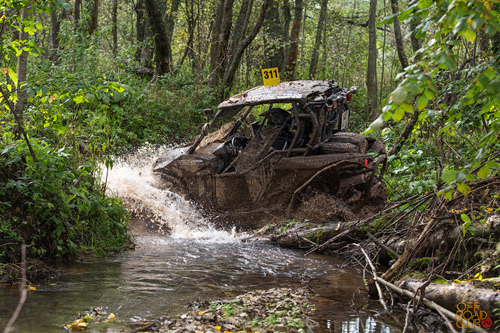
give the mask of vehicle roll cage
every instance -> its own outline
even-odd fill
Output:
[[[322,143],[327,141],[333,133],[346,129],[342,123],[344,113],[349,111],[346,101],[350,100],[352,94],[356,92],[357,88],[353,87],[349,90],[344,88],[328,96],[314,96],[316,98],[291,101],[295,124],[296,130],[290,146],[279,152],[286,153],[286,157],[299,154],[307,157],[312,151],[318,149]],[[213,126],[221,117],[226,111],[221,107],[210,122],[203,125],[201,133],[186,154],[193,154],[203,139],[210,131]],[[266,103],[251,104],[247,106],[230,131],[223,139],[226,139],[234,135],[249,116],[250,112],[254,106],[264,104],[272,104],[271,100]],[[328,123],[327,113],[335,112],[338,113],[328,119],[336,119],[333,125]],[[309,133],[306,133],[305,125],[306,121],[312,125]],[[332,125],[335,130],[327,130]],[[267,121],[267,115],[263,122]],[[307,139],[307,143],[303,143]],[[302,143],[300,147],[298,143]]]

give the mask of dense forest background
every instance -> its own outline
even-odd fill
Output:
[[[471,182],[492,177],[499,169],[500,90],[499,71],[500,40],[499,3],[491,0],[344,0],[229,0],[213,1],[191,0],[83,0],[68,1],[0,0],[0,122],[2,130],[0,141],[0,272],[6,263],[19,261],[19,244],[26,243],[29,258],[64,257],[89,250],[99,254],[122,249],[127,243],[126,223],[128,214],[119,200],[105,197],[105,185],[100,182],[100,165],[111,167],[115,156],[145,144],[177,143],[189,140],[205,120],[202,109],[213,108],[225,97],[261,83],[261,68],[278,67],[282,81],[298,79],[336,80],[343,87],[357,86],[359,90],[352,103],[351,131],[365,131],[383,139],[390,153],[384,170],[390,198],[399,199],[428,191],[437,191],[449,199],[456,193],[469,194]],[[465,229],[483,221],[481,216],[461,214]]]

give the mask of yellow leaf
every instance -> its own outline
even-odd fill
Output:
[[[220,331],[221,330],[221,326],[216,326],[217,331]]]
[[[0,68],[0,72],[3,74],[7,74],[8,73],[8,69],[6,68],[2,68],[1,70]]]
[[[466,38],[468,42],[474,42],[476,38],[476,34],[473,30],[469,29],[466,29],[463,34],[465,38]]]
[[[107,319],[110,320],[115,318],[115,314],[114,313],[110,313],[110,314]]]
[[[49,98],[49,103],[51,103],[56,99],[55,95],[51,95]]]
[[[210,311],[208,310],[204,310],[206,311],[202,311],[198,312],[199,317],[200,316]]]
[[[36,287],[29,285],[28,288],[28,290],[32,291],[36,291]]]

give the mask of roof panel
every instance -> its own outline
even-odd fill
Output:
[[[222,112],[224,117],[233,115],[243,107],[249,105],[255,105],[271,103],[298,101],[304,100],[314,94],[321,93],[334,86],[336,84],[328,81],[306,80],[302,80],[300,81],[296,81],[284,82],[279,85],[271,86],[259,86],[233,96],[219,104],[218,108],[222,111],[223,109],[227,109]]]

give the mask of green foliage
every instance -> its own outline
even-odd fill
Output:
[[[38,162],[33,161],[24,141],[13,141],[4,136],[0,157],[1,172],[0,193],[0,206],[8,207],[0,217],[0,261],[7,262],[16,259],[17,245],[23,242],[27,244],[29,257],[56,257],[65,256],[91,249],[99,254],[122,249],[127,243],[127,213],[119,200],[106,197],[102,186],[96,179],[97,168],[94,163],[73,167],[70,149],[55,149],[42,142],[31,140]]]
[[[389,156],[387,162],[388,163],[389,177],[385,177],[388,184],[387,188],[389,197],[395,200],[400,200],[415,194],[422,194],[436,187],[436,179],[437,169],[435,161],[439,158],[439,152],[435,146],[427,144],[416,138],[413,138],[404,145],[399,154],[395,155]],[[387,148],[391,148],[396,141],[399,134],[399,128],[388,128],[382,130],[382,137]]]
[[[195,75],[181,68],[177,72],[153,79],[137,75],[126,65],[135,49],[127,47],[114,61],[110,61],[110,54],[103,53],[101,47],[106,40],[107,28],[96,31],[91,37],[88,33],[88,16],[84,7],[79,27],[75,29],[70,20],[62,20],[59,38],[59,49],[49,57],[39,57],[47,48],[39,48],[40,34],[49,29],[41,23],[40,17],[54,11],[71,8],[67,3],[42,1],[31,2],[29,19],[21,20],[18,12],[30,3],[24,0],[0,3],[0,28],[3,32],[0,38],[0,89],[0,125],[4,134],[0,141],[0,263],[18,262],[19,244],[26,243],[29,258],[42,258],[64,257],[90,249],[98,254],[122,249],[127,243],[127,229],[128,213],[119,200],[106,197],[100,179],[98,163],[112,166],[111,153],[118,154],[145,143],[162,144],[168,141],[183,141],[192,136],[203,119],[203,109],[214,105],[212,89],[206,85],[199,84]],[[21,124],[27,134],[27,140],[20,141],[12,135],[16,123],[12,112],[21,91],[26,95]],[[23,50],[29,53],[28,82],[18,82],[16,70],[17,59]],[[33,38],[27,42],[21,42],[10,32],[24,29]],[[35,161],[28,149],[27,141],[33,146]]]
[[[389,120],[400,122],[408,113],[419,112],[419,123],[432,127],[434,132],[432,136],[439,152],[432,155],[425,154],[424,163],[440,164],[437,174],[444,168],[440,178],[435,183],[445,182],[449,186],[438,192],[450,199],[456,190],[466,195],[470,192],[469,181],[484,179],[497,172],[500,165],[495,159],[494,152],[500,148],[497,136],[500,130],[500,71],[499,60],[500,54],[491,52],[478,64],[458,70],[458,66],[462,60],[460,50],[461,43],[472,45],[479,34],[496,35],[500,30],[498,6],[489,1],[477,1],[473,0],[461,1],[410,1],[410,6],[398,16],[404,23],[419,23],[413,34],[423,41],[423,46],[414,57],[414,62],[395,78],[400,81],[398,87],[392,92],[380,118],[372,124],[367,132],[373,131]],[[443,149],[450,150],[452,157],[444,155]],[[395,16],[390,16],[384,23],[391,22]],[[430,136],[421,135],[419,139],[429,139]],[[401,151],[400,155],[404,155],[409,151]]]

